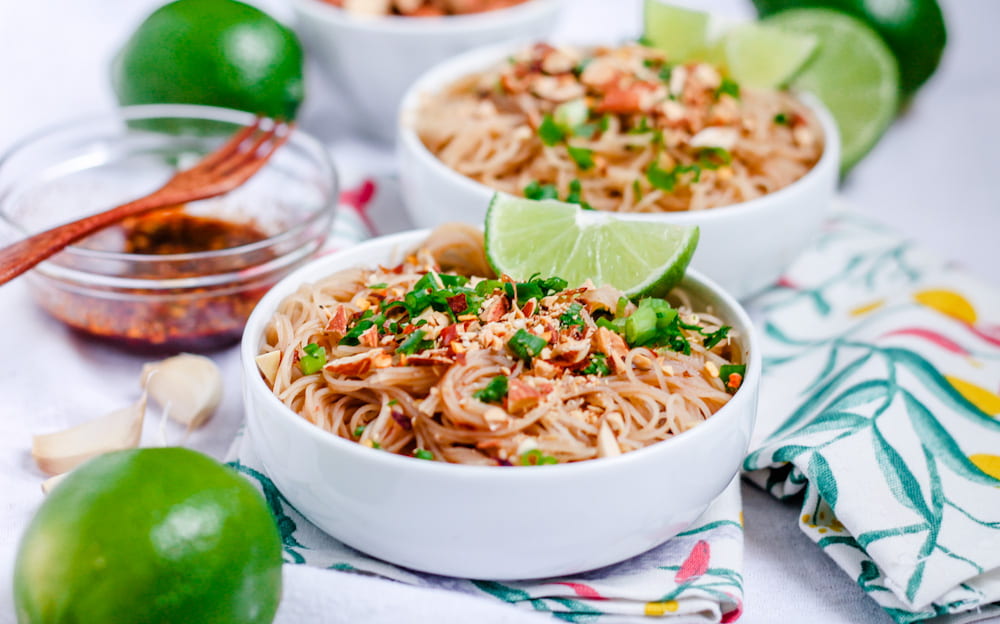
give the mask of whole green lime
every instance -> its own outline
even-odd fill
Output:
[[[801,8],[832,8],[856,17],[865,22],[880,34],[894,54],[899,65],[901,95],[905,98],[913,95],[922,84],[936,71],[947,42],[947,33],[943,14],[936,0],[752,0],[759,14],[763,17],[788,9]]]
[[[73,472],[53,490],[36,513],[21,541],[14,569],[14,593],[18,621],[22,624],[127,624],[131,623],[166,624],[189,622],[220,624],[266,624],[273,620],[281,595],[281,544],[275,524],[260,494],[240,475],[203,454],[180,448],[149,448],[108,453],[93,459]]]
[[[303,52],[299,41],[293,32],[257,8],[232,0],[177,0],[158,9],[143,22],[115,57],[112,67],[112,84],[121,105],[181,103],[226,107],[288,120],[293,119],[304,97]]]

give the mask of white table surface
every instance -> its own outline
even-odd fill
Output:
[[[996,154],[1000,141],[1000,70],[996,27],[1000,25],[1000,0],[942,0],[951,38],[940,70],[908,110],[843,184],[842,195],[861,211],[879,218],[999,287],[1000,167]],[[27,132],[77,115],[107,111],[113,104],[108,69],[110,56],[158,0],[0,0],[0,151]],[[740,622],[758,624],[801,621],[844,624],[887,623],[892,621],[796,527],[797,506],[780,504],[749,485],[744,487],[746,536],[745,571],[746,612]],[[310,67],[309,98],[302,114],[303,127],[329,142],[335,154],[349,152],[353,167],[382,172],[393,168],[391,151],[358,138],[343,118],[328,84]],[[640,0],[570,0],[556,36],[577,40],[626,38],[639,32]],[[133,367],[120,367],[113,353],[97,348],[66,373],[90,377],[95,403],[107,402],[109,409],[122,405],[135,382]],[[18,497],[33,496],[20,482],[0,496],[0,623],[14,622],[9,585],[18,531],[14,530]],[[399,595],[385,605],[352,604],[349,593],[333,602],[328,622],[406,622],[405,608],[415,596]],[[14,431],[7,419],[31,419],[39,409],[14,385],[17,374],[8,353],[0,361],[0,439]],[[228,387],[222,408],[209,431],[191,438],[191,445],[220,457],[241,418],[237,389]],[[468,597],[434,596],[426,599],[424,613],[441,621],[482,621],[496,611],[479,610]],[[8,339],[2,334],[41,323],[37,311],[3,305],[21,298],[16,281],[0,292],[0,352],[7,352]],[[0,469],[25,467],[29,440],[22,436],[6,446]],[[307,599],[296,589],[317,571],[286,568],[286,601]],[[705,0],[698,5],[738,16],[751,14],[750,0]],[[40,419],[80,402],[76,399],[50,397],[40,410]],[[280,0],[261,0],[260,4],[282,19],[289,13]],[[234,352],[216,356],[225,371],[236,372]],[[294,609],[283,606],[278,622],[297,622]],[[502,621],[537,620],[512,611]],[[340,581],[337,588],[348,593],[353,581]]]

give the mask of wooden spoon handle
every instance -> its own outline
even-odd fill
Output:
[[[122,205],[108,211],[96,214],[52,228],[17,242],[0,250],[0,285],[4,284],[75,242],[111,224],[131,216],[169,205],[168,199],[157,193]]]

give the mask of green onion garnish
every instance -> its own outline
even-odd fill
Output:
[[[774,116],[773,121],[775,124],[782,125],[790,125],[791,120],[788,114],[783,112],[780,112]]]
[[[731,364],[721,365],[719,372],[720,377],[723,381],[727,391],[734,392],[742,382],[743,377],[745,377],[746,369],[746,365],[744,364],[737,365]],[[735,386],[730,384],[730,379],[733,374],[739,375],[739,380]]]
[[[703,345],[705,349],[710,349],[712,348],[728,336],[728,332],[732,329],[728,326],[721,326],[717,331],[704,334]]]
[[[374,290],[378,290],[387,288],[388,284],[384,282],[368,285],[368,288]]]
[[[327,362],[326,350],[315,343],[311,343],[303,347],[304,355],[300,357],[299,363],[300,369],[304,375],[309,375],[314,374],[320,371]]]
[[[434,456],[432,452],[427,450],[418,448],[414,451],[413,456],[416,458],[424,460],[434,460]]]
[[[418,329],[413,332],[403,340],[397,348],[397,352],[405,354],[413,354],[433,347],[433,341],[422,339],[426,332]]]
[[[516,356],[523,360],[529,360],[537,356],[548,343],[546,340],[523,329],[519,329],[508,342],[507,345]]]
[[[497,375],[490,380],[484,388],[473,393],[473,397],[485,403],[498,403],[507,395],[508,389],[508,378],[504,375]]]
[[[715,94],[717,99],[723,94],[728,95],[736,99],[740,99],[740,87],[737,83],[728,78],[723,78],[720,86],[716,89]]]
[[[364,425],[360,425],[355,428],[353,432],[354,437],[360,437],[363,433],[365,430],[366,426]]]
[[[655,161],[650,163],[645,172],[646,178],[653,187],[662,190],[669,192],[673,191],[676,184],[676,174],[672,171],[663,170]]]

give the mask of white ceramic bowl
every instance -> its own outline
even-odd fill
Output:
[[[360,128],[379,139],[390,141],[395,138],[398,106],[406,90],[416,77],[439,62],[478,46],[514,40],[531,40],[541,38],[550,32],[556,22],[561,0],[533,0],[508,8],[476,14],[437,18],[381,17],[356,16],[320,0],[292,0],[296,29],[309,53],[350,101],[356,115],[361,120]]]
[[[262,299],[248,322],[241,348],[244,396],[249,434],[268,474],[291,503],[318,527],[345,543],[371,555],[416,570],[465,578],[518,579],[547,577],[580,572],[617,562],[648,550],[685,529],[733,479],[746,452],[755,416],[761,365],[759,349],[746,313],[713,283],[690,272],[683,285],[698,302],[707,303],[736,330],[747,367],[745,382],[728,404],[703,423],[671,439],[618,457],[542,467],[490,467],[458,465],[415,459],[369,448],[319,429],[284,406],[267,387],[255,365],[263,331],[281,301],[302,285],[351,266],[392,265],[427,236],[427,230],[382,237],[312,262],[279,283]]]
[[[691,265],[714,280],[737,299],[743,299],[776,282],[784,270],[804,249],[821,225],[831,206],[838,177],[840,144],[834,119],[816,98],[804,93],[800,98],[816,114],[825,135],[825,149],[818,163],[802,178],[781,190],[751,201],[703,211],[651,214],[617,214],[621,218],[663,221],[700,226],[700,241]],[[424,146],[414,129],[418,106],[426,95],[436,93],[466,75],[498,65],[521,46],[503,45],[476,49],[436,66],[413,83],[400,106],[400,128],[397,149],[404,201],[411,218],[418,227],[431,227],[449,220],[481,225],[494,190],[449,168]]]

